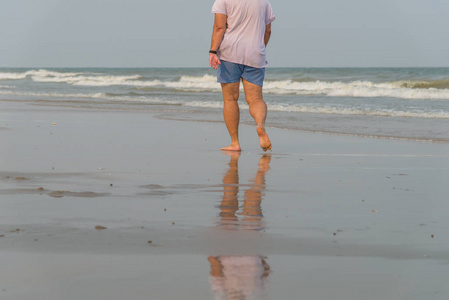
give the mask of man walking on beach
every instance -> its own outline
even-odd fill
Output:
[[[217,82],[221,83],[224,103],[223,112],[225,122],[231,138],[231,144],[221,150],[241,151],[238,135],[240,113],[238,104],[240,79],[242,80],[246,100],[249,106],[249,110],[257,125],[257,133],[259,137],[261,148],[266,151],[271,149],[271,142],[265,130],[265,121],[267,113],[267,106],[263,99],[262,88],[267,63],[265,55],[267,45],[271,35],[271,22],[275,20],[269,0],[216,0],[212,8],[212,12],[215,16],[209,58],[209,63],[212,68],[217,69]]]

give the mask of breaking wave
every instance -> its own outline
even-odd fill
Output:
[[[347,82],[343,81],[324,81],[316,80],[312,81],[278,80],[266,80],[264,86],[264,93],[283,95],[320,95],[332,97],[387,97],[403,99],[438,99],[449,100],[449,79],[447,80],[419,81],[401,81],[378,83],[363,80]],[[63,83],[75,86],[97,87],[106,86],[129,86],[143,90],[147,88],[166,89],[188,92],[216,92],[220,90],[220,86],[216,82],[216,77],[208,74],[201,76],[182,75],[174,79],[166,80],[147,78],[139,74],[131,75],[112,75],[103,73],[81,72],[61,72],[42,69],[23,72],[0,72],[0,81],[9,80],[31,80],[35,82],[50,83]]]
[[[365,97],[369,98],[378,97],[387,97],[405,99],[442,99],[449,100],[449,89],[437,89],[411,88],[403,87],[401,83],[375,83],[368,81],[338,82],[327,82],[323,81],[305,82],[295,82],[291,80],[286,80],[282,81],[269,81],[264,84],[264,92],[276,94],[311,95],[323,95],[333,97]]]

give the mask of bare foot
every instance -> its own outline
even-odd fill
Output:
[[[260,145],[263,150],[264,151],[271,150],[272,144],[271,146],[271,142],[267,134],[266,133],[264,125],[257,125],[257,133],[259,137],[260,143]]]
[[[270,169],[269,164],[271,161],[271,154],[263,154],[259,161],[259,171],[261,171],[265,172],[269,170]]]
[[[235,151],[230,150],[232,151],[226,150],[222,150],[222,153],[225,155],[231,156],[231,158],[239,158],[241,154],[241,151],[237,151],[233,150]]]
[[[222,151],[241,151],[241,149],[239,145],[234,145],[232,144],[226,147],[221,148]]]

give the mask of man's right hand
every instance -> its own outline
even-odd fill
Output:
[[[217,55],[212,53],[210,54],[209,55],[209,64],[212,68],[217,69],[219,68],[219,66],[221,63]]]

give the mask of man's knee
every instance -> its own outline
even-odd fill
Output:
[[[239,94],[229,94],[227,95],[223,94],[223,100],[226,102],[237,102],[239,98]]]
[[[223,97],[224,101],[237,101],[239,97],[239,83],[228,83],[226,84],[220,84],[222,85],[222,89]]]
[[[245,91],[245,99],[249,106],[250,105],[259,103],[264,102],[261,91],[260,93],[255,91]]]

